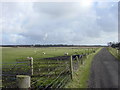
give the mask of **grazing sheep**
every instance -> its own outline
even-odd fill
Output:
[[[34,57],[29,57],[28,55],[27,59],[30,60],[34,59],[32,58]]]
[[[69,54],[65,52],[64,55],[68,55]]]
[[[28,55],[27,59],[30,60],[30,57]]]
[[[43,52],[44,55],[47,53]]]

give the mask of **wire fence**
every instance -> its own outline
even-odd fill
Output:
[[[29,61],[25,60],[21,61],[23,62],[18,62],[18,61],[15,63],[6,63],[2,64],[2,87],[7,88],[15,88],[16,86],[16,75],[30,75],[30,68]]]
[[[41,59],[37,61],[36,60],[33,64],[34,70],[33,68],[34,75],[32,77],[32,84],[31,84],[33,88],[51,88],[49,87],[55,88],[59,87],[64,84],[60,84],[61,81],[65,82],[64,81],[66,80],[69,78],[64,78],[64,80],[63,79],[63,77],[70,77],[70,68],[69,70],[70,64],[68,63],[70,63],[69,59],[71,58],[68,56],[60,56],[62,57],[49,58]],[[39,77],[39,79],[37,78],[35,77]]]
[[[96,53],[94,52],[98,49],[90,49],[85,52],[86,53],[81,54],[77,54],[70,56],[62,56],[46,58],[38,58],[33,60],[33,64],[31,64],[31,61],[26,59],[18,59],[17,58],[16,63],[6,63],[2,64],[2,87],[7,88],[16,88],[17,86],[16,79],[16,75],[29,75],[31,78],[31,88],[37,89],[40,88],[44,89],[53,88],[63,88],[72,78],[72,73],[78,70],[78,69],[81,63],[82,65],[84,61],[86,57],[86,56],[92,53]],[[72,58],[72,63],[71,61]]]

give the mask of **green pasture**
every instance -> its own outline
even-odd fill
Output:
[[[35,59],[33,60],[41,58],[53,57],[60,56],[64,56],[65,51],[66,52],[70,54],[68,55],[77,54],[81,54],[87,52],[88,52],[88,48],[83,48],[69,47],[54,47],[40,48],[32,48],[28,47],[30,48],[17,47],[19,48],[7,47],[8,48],[4,47],[2,49],[2,63],[8,63],[15,62],[17,58],[18,59],[26,59],[29,55],[29,57],[33,57]],[[42,53],[45,52],[45,54]]]

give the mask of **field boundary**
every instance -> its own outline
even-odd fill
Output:
[[[88,54],[88,58],[85,58],[84,62],[85,61],[83,65],[81,65],[77,71],[77,72],[74,73],[73,80],[66,85],[65,88],[88,88],[88,84],[90,73],[91,64],[94,57],[97,53],[99,53],[102,48],[100,48],[96,51],[97,52],[89,55]]]

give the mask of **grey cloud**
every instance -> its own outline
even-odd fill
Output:
[[[35,11],[41,14],[42,13],[44,13],[51,16],[51,18],[55,18],[54,19],[59,17],[63,17],[62,16],[64,17],[67,16],[74,13],[71,13],[76,11],[76,5],[75,7],[76,3],[68,3],[70,2],[64,3],[66,2],[62,3],[53,2],[51,3],[34,3],[34,6],[33,7]]]
[[[87,10],[82,10],[84,9],[80,7],[79,3],[41,3],[26,4],[15,7],[14,6],[9,8],[6,13],[9,13],[11,9],[16,7],[16,9],[11,12],[15,12],[9,14],[14,17],[14,14],[18,13],[22,14],[21,22],[20,20],[19,22],[20,17],[18,17],[19,15],[14,18],[18,18],[18,22],[13,21],[13,25],[15,22],[17,25],[15,27],[10,23],[6,25],[12,26],[11,31],[8,33],[18,35],[16,43],[20,40],[27,44],[32,44],[36,43],[45,44],[53,43],[53,44],[57,43],[74,44],[94,43],[98,43],[100,39],[102,40],[104,37],[102,37],[102,32],[104,32],[115,31],[112,29],[116,29],[116,20],[117,20],[115,16],[116,13],[113,13],[116,8],[117,7],[114,7],[109,10],[110,7],[107,8],[109,9],[99,9],[101,8],[93,9],[97,7],[91,8],[90,8]],[[4,40],[8,40],[6,39],[10,37],[8,37],[4,36]],[[17,31],[17,26],[21,28]],[[9,18],[9,20],[13,20],[12,19],[6,16],[6,18]],[[107,17],[108,14],[111,14],[111,16]],[[7,30],[7,28],[5,28],[5,33]],[[18,32],[13,33],[14,30],[16,31]],[[98,18],[99,15],[102,19]],[[19,9],[21,6],[22,8],[23,9]],[[25,10],[23,7],[26,7]],[[18,31],[21,30],[23,31]],[[102,43],[105,41],[101,42]]]

